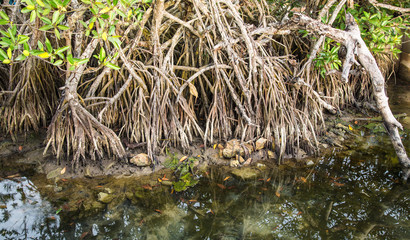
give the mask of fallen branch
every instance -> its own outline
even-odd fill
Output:
[[[349,73],[351,64],[354,63],[354,54],[356,54],[360,63],[364,67],[371,78],[373,87],[373,92],[376,99],[377,106],[384,120],[386,128],[403,170],[403,178],[406,182],[410,175],[410,160],[402,143],[398,128],[402,129],[402,126],[393,115],[388,104],[388,99],[386,95],[384,86],[385,80],[377,64],[375,59],[367,47],[361,36],[360,30],[353,16],[349,13],[346,14],[346,30],[343,31],[324,24],[319,21],[299,13],[296,12],[292,20],[294,24],[305,28],[310,31],[329,37],[346,46],[348,52],[350,51],[353,59],[347,60],[347,66],[344,66],[343,71]],[[348,74],[345,78],[348,79]]]

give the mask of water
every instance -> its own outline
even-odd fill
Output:
[[[11,177],[0,182],[0,239],[7,239],[264,239],[352,239],[366,236],[370,239],[407,239],[410,235],[410,194],[409,187],[398,182],[400,170],[390,149],[387,136],[381,135],[381,137],[369,135],[364,141],[352,143],[356,147],[355,151],[335,151],[317,160],[317,166],[305,169],[256,169],[257,175],[247,180],[241,179],[220,166],[211,168],[200,176],[199,184],[181,193],[171,193],[171,188],[151,181],[151,187],[147,187],[146,183],[131,179],[115,179],[111,178],[86,180],[77,179],[73,180],[53,182],[47,181],[44,176],[33,173],[27,177]],[[109,188],[115,192],[116,200],[98,210],[90,210],[85,206],[87,199],[95,198],[99,191]],[[75,210],[64,206],[73,199],[82,206]],[[409,134],[403,134],[404,142],[409,143]],[[63,187],[55,194],[55,186]],[[76,200],[83,198],[83,203]]]

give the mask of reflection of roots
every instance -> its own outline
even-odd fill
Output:
[[[64,148],[64,144],[66,144],[67,158],[72,152],[73,156],[72,164],[73,168],[77,168],[79,164],[80,159],[86,159],[86,156],[91,156],[91,159],[95,161],[97,157],[102,158],[105,152],[109,154],[113,154],[121,159],[125,157],[125,151],[117,135],[110,129],[102,124],[84,108],[76,102],[68,106],[64,109],[59,111],[53,118],[48,130],[48,143],[45,152],[48,148],[51,145],[55,154],[57,154],[57,158],[60,159]]]
[[[16,73],[12,83],[9,83],[11,90],[4,95],[5,106],[0,109],[0,122],[1,128],[9,133],[13,134],[19,131],[26,131],[31,129],[38,130],[41,125],[46,126],[46,122],[48,117],[54,108],[58,98],[56,82],[56,77],[54,77],[52,71],[54,71],[49,65],[35,59],[30,59],[22,66],[14,66]]]

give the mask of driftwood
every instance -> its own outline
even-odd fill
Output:
[[[360,63],[366,70],[369,75],[370,75],[373,87],[373,91],[376,101],[378,109],[383,117],[384,123],[403,170],[403,178],[406,182],[410,174],[410,160],[402,143],[398,129],[403,129],[402,125],[398,122],[392,113],[388,104],[388,98],[385,93],[385,88],[384,86],[385,80],[377,64],[375,59],[367,47],[361,36],[359,28],[353,16],[349,13],[346,14],[346,27],[345,31],[333,28],[307,16],[296,12],[292,20],[295,28],[303,27],[312,32],[331,38],[344,45],[347,49],[346,59],[343,63],[342,76],[342,80],[347,82],[351,66],[354,64],[358,64],[355,59],[356,55]]]

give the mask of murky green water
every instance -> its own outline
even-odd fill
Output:
[[[316,166],[307,169],[293,170],[257,170],[257,175],[247,180],[239,178],[219,167],[210,168],[207,172],[201,175],[199,184],[182,193],[171,193],[171,187],[158,184],[148,186],[130,179],[105,179],[60,181],[54,184],[46,181],[44,176],[34,174],[26,171],[27,177],[13,177],[0,181],[0,239],[141,239],[349,239],[366,236],[370,239],[407,239],[410,235],[410,193],[409,186],[398,183],[399,169],[395,162],[386,136],[379,137],[370,135],[363,141],[355,144],[355,151],[334,152],[328,156],[320,158]],[[96,190],[107,186],[115,189],[116,200],[101,209],[80,217],[82,211],[86,211],[84,206],[75,211],[64,208],[64,203],[70,201],[70,197],[83,194],[83,201],[102,190]],[[61,194],[73,194],[47,202],[46,198],[50,196],[42,190],[58,186],[62,186]],[[404,140],[409,145],[409,135],[403,134]],[[88,194],[85,189],[95,189]],[[42,186],[37,188],[34,182]],[[77,201],[79,205],[86,203]]]
[[[34,166],[14,164],[12,159],[2,159],[0,165],[0,239],[221,239],[410,239],[410,192],[409,185],[400,184],[400,169],[388,137],[382,133],[374,134],[362,128],[356,131],[363,138],[349,144],[349,148],[342,151],[337,149],[325,156],[318,158],[314,166],[307,168],[289,168],[277,169],[252,167],[255,175],[245,180],[235,175],[230,171],[221,167],[211,167],[204,173],[198,175],[199,184],[181,193],[173,193],[170,187],[153,180],[164,175],[158,172],[152,179],[139,180],[132,178],[117,179],[109,178],[47,180],[46,176],[33,172]],[[410,112],[402,94],[391,98],[395,113]],[[109,204],[103,204],[96,199],[102,191],[113,197]],[[410,133],[402,134],[405,147],[410,150]],[[20,175],[16,176],[16,169],[19,169]]]

